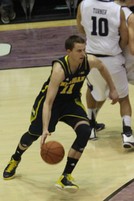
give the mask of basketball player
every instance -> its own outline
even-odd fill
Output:
[[[129,41],[128,45],[124,50],[123,52],[126,60],[125,63],[126,70],[127,74],[128,81],[129,83],[134,85],[134,15],[130,9],[133,5],[134,7],[134,0],[120,0],[116,2],[120,3],[122,6],[122,8],[125,14],[125,16],[128,28],[129,36]]]
[[[110,92],[109,96],[112,100],[112,105],[118,101],[118,94],[115,88],[114,84],[108,71],[100,60],[93,56],[91,56],[87,59],[85,52],[85,40],[79,36],[73,35],[68,38],[65,42],[65,47],[68,54],[52,62],[52,69],[51,74],[47,81],[44,84],[41,90],[34,103],[31,116],[31,124],[27,132],[22,136],[15,152],[12,156],[10,161],[6,167],[3,174],[3,178],[8,180],[13,178],[15,174],[17,166],[21,160],[22,154],[27,150],[29,146],[41,136],[41,147],[44,142],[45,144],[45,139],[55,131],[56,124],[61,121],[67,124],[73,128],[76,134],[76,138],[72,144],[68,154],[67,161],[65,168],[61,176],[57,182],[56,187],[67,190],[77,190],[78,186],[72,182],[71,174],[80,158],[88,141],[91,131],[89,123],[86,112],[83,105],[81,101],[81,89],[85,79],[89,72],[91,68],[96,67],[104,78],[108,84]]]
[[[126,74],[125,63],[125,59],[122,54],[122,50],[126,47],[128,40],[128,32],[125,19],[124,13],[121,6],[110,0],[85,0],[80,3],[77,14],[77,21],[78,27],[80,32],[85,34],[87,39],[86,52],[90,55],[95,55],[105,64],[111,75],[119,95],[120,113],[122,120],[122,124],[123,130],[122,129],[123,148],[129,148],[134,147],[134,138],[132,134],[131,123],[131,106],[128,93],[128,82]],[[108,91],[107,84],[100,74],[97,69],[93,69],[88,76],[88,85],[86,97],[87,104],[88,110],[88,116],[90,120],[93,129],[90,138],[96,138],[95,127],[95,121],[98,110],[105,101],[108,95]],[[98,79],[95,81],[96,75]],[[96,105],[98,101],[99,105]]]

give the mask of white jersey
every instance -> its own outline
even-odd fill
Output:
[[[121,6],[111,1],[104,2],[97,0],[83,0],[81,3],[80,9],[81,13],[81,23],[84,28],[86,35],[87,39],[86,52],[89,53],[95,54],[106,55],[114,56],[121,53],[122,51],[119,45],[120,36],[119,36],[120,16],[120,12]]]
[[[134,55],[131,54],[128,48],[128,45],[123,52],[125,57],[125,64],[127,71],[127,76],[129,83],[134,85]],[[129,17],[132,13],[130,9],[127,7],[122,7],[123,10],[125,14],[126,20],[127,23]]]

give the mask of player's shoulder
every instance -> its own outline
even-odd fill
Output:
[[[98,58],[96,56],[89,54],[87,54],[88,64],[89,62],[90,67],[95,67],[93,66],[98,65],[99,61],[100,62]]]
[[[94,55],[88,54],[87,53],[87,58],[89,62],[91,62],[97,59],[96,58]]]

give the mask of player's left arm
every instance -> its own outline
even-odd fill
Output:
[[[134,14],[131,14],[128,20],[128,27],[129,39],[129,43],[128,43],[131,54],[134,55]]]
[[[97,68],[100,73],[104,79],[107,83],[110,91],[109,96],[110,99],[112,99],[112,104],[115,104],[118,100],[119,99],[117,91],[111,76],[105,65],[104,66],[103,62],[96,57],[92,55],[88,55],[88,59],[90,67],[91,68]]]
[[[76,17],[77,27],[79,32],[85,35],[85,31],[83,26],[81,24],[81,10],[80,9],[81,3],[78,5]]]

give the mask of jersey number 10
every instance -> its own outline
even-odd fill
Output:
[[[98,18],[93,16],[92,18],[91,18],[93,22],[92,26],[92,30],[91,35],[92,35],[107,36],[108,34],[108,20],[106,18],[102,18],[96,19]]]

